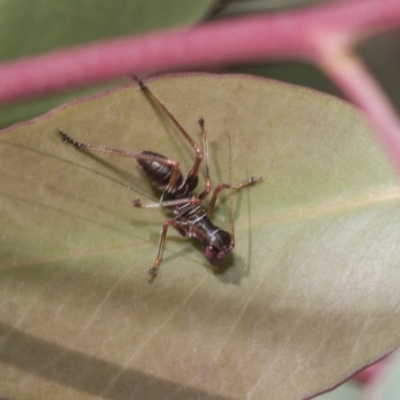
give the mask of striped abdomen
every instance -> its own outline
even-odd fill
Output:
[[[163,192],[165,191],[170,181],[173,170],[172,166],[161,163],[156,160],[138,159],[137,162],[141,167],[146,177],[155,188]],[[173,199],[186,198],[190,193],[183,175],[179,172],[176,185],[176,190],[169,193],[168,199]],[[151,151],[143,151],[141,154],[163,159],[167,159],[167,157]],[[164,200],[168,200],[165,197],[164,195]]]

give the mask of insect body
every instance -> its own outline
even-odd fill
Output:
[[[138,79],[139,86],[145,94],[162,110],[189,143],[196,153],[196,157],[192,169],[186,177],[182,174],[179,162],[169,159],[163,155],[148,151],[138,153],[96,146],[75,141],[66,133],[57,128],[62,140],[80,150],[96,151],[106,153],[135,158],[142,169],[145,176],[154,187],[162,192],[160,201],[156,203],[143,204],[139,199],[135,199],[132,204],[138,208],[162,208],[172,212],[173,216],[164,222],[159,245],[158,254],[153,266],[149,271],[149,281],[156,275],[162,259],[162,255],[168,227],[173,226],[183,236],[189,238],[194,237],[202,243],[205,256],[212,266],[218,268],[235,246],[233,220],[231,215],[231,233],[225,231],[213,224],[211,217],[218,195],[223,188],[240,189],[247,186],[253,185],[261,179],[252,177],[237,185],[233,185],[225,183],[219,183],[214,190],[207,210],[201,204],[211,190],[208,159],[208,147],[204,119],[200,118],[199,123],[203,144],[203,150],[200,149],[191,137],[163,104],[155,97],[142,80]],[[198,183],[199,166],[205,157],[206,183],[204,190],[197,196],[193,193]]]

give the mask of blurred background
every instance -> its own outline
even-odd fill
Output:
[[[0,62],[9,61],[31,55],[58,49],[131,34],[135,34],[179,26],[188,26],[222,19],[235,18],[245,15],[280,12],[329,2],[325,0],[200,0],[193,2],[182,0],[116,0],[111,3],[104,0],[71,0],[66,3],[60,3],[49,0],[3,0],[0,4],[0,36],[4,39],[0,48]],[[397,109],[400,109],[400,31],[394,31],[371,38],[360,44],[357,51],[384,88]],[[231,65],[213,72],[230,73],[242,73],[262,76],[298,85],[305,86],[341,97],[340,92],[319,70],[308,64],[297,61],[291,62],[273,62],[262,64]],[[0,129],[21,121],[30,119],[70,100],[96,93],[129,82],[126,78],[102,85],[58,94],[0,107]]]

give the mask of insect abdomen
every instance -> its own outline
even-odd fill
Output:
[[[160,191],[164,191],[168,185],[170,181],[173,169],[172,166],[161,163],[156,160],[138,159],[137,162],[141,167],[146,177],[152,185]],[[148,151],[144,151],[140,154],[147,155],[153,157],[155,156],[162,159],[167,159],[167,157],[154,152]],[[184,180],[182,175],[180,172],[177,182],[178,188]]]

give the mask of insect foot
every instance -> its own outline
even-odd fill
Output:
[[[132,202],[132,206],[138,208],[142,208],[143,206],[142,201],[141,203],[140,199],[136,198],[138,199],[134,199]]]

